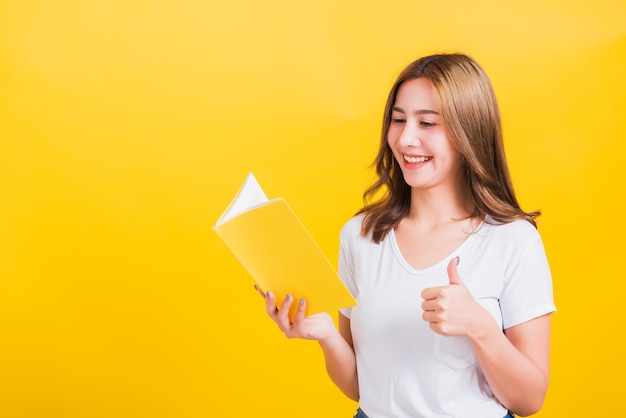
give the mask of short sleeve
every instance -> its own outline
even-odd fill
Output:
[[[554,302],[552,279],[551,273],[541,238],[537,231],[535,238],[530,243],[527,248],[520,253],[507,268],[505,274],[504,286],[500,301],[503,323],[503,328],[506,329],[543,315],[557,311]]]
[[[338,273],[341,279],[356,300],[358,293],[358,289],[356,284],[356,280],[354,252],[352,251],[353,241],[349,229],[350,225],[346,225],[341,231],[340,236],[340,249],[338,263]],[[351,307],[340,309],[340,313],[344,315],[345,317],[350,318],[351,314]]]

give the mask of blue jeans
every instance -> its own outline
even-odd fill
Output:
[[[358,407],[356,415],[355,414],[354,418],[368,418],[366,414],[359,408]],[[503,418],[514,418],[514,414],[513,416],[510,412]]]

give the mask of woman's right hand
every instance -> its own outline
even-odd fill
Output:
[[[338,331],[331,317],[328,313],[321,313],[305,317],[306,303],[305,299],[300,299],[292,322],[289,317],[289,312],[290,308],[294,302],[294,297],[288,294],[278,308],[277,306],[274,293],[270,291],[264,292],[255,284],[255,289],[265,300],[266,310],[271,319],[277,324],[279,329],[284,333],[287,338],[299,338],[315,340],[321,343],[339,335]]]

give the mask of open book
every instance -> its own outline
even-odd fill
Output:
[[[323,312],[332,313],[338,309],[355,305],[356,302],[310,234],[283,198],[268,199],[252,173],[250,173],[234,199],[213,227],[214,230],[263,291],[270,290],[275,293],[277,304],[280,304],[288,293],[295,297],[289,317],[293,317],[299,298],[305,298],[307,303],[307,315]]]

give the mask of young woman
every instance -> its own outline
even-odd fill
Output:
[[[537,412],[543,405],[549,381],[550,314],[555,311],[550,270],[535,222],[538,212],[523,212],[514,194],[504,153],[499,112],[492,87],[482,68],[470,57],[460,54],[441,54],[421,58],[404,68],[391,90],[385,109],[381,142],[375,162],[378,179],[364,194],[365,207],[341,229],[339,274],[359,303],[356,307],[340,310],[337,329],[328,313],[304,317],[306,301],[302,300],[292,323],[287,314],[294,298],[288,294],[284,301],[276,301],[271,289],[264,296],[268,313],[287,337],[317,340],[325,356],[329,377],[350,398],[359,402],[358,418],[432,418],[436,417],[503,418],[513,413],[524,416]],[[382,191],[383,198],[372,201]]]

